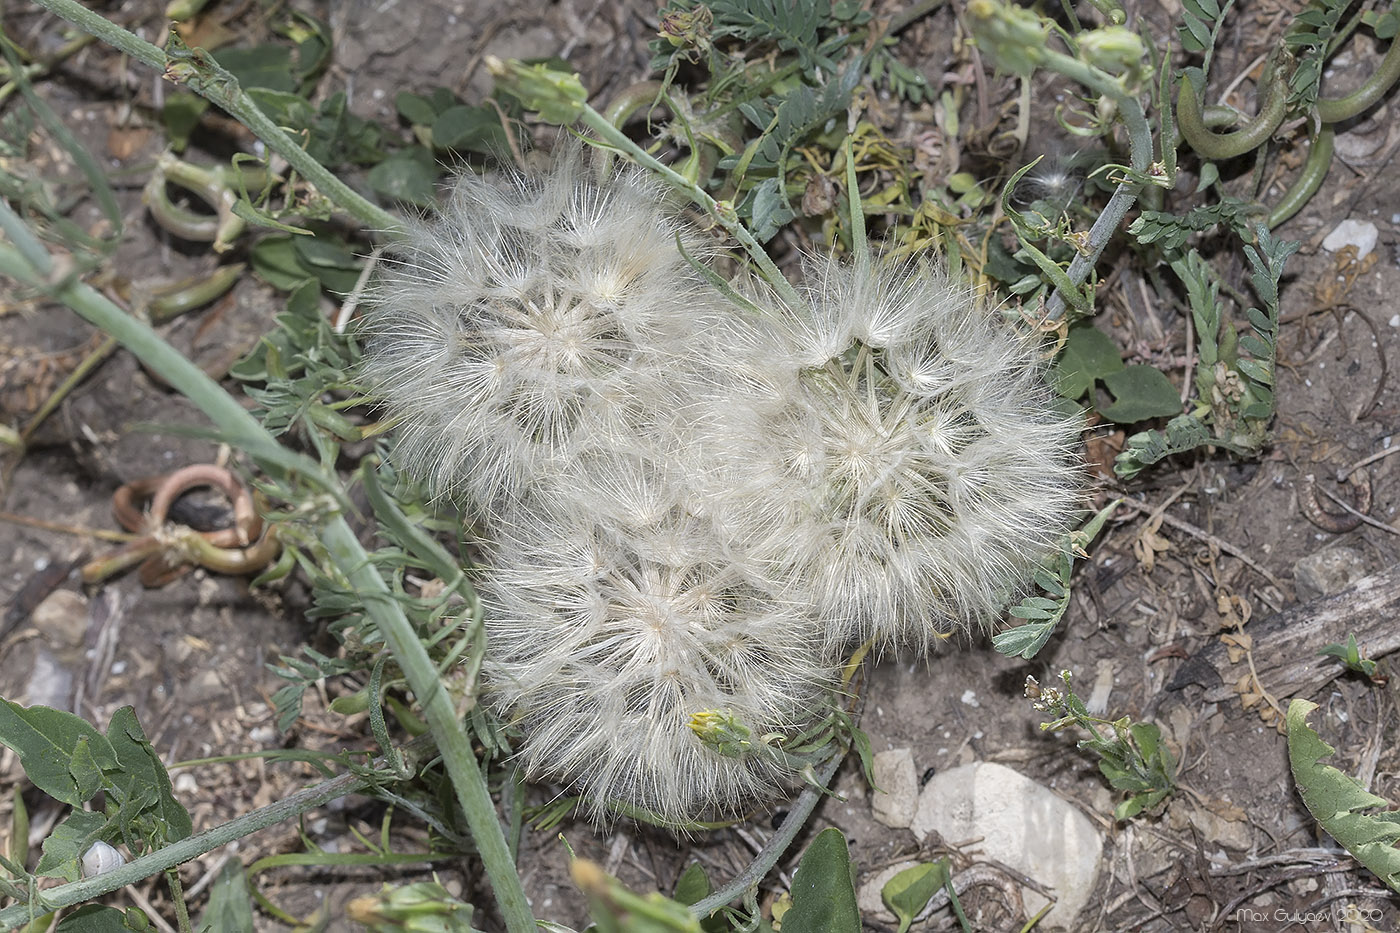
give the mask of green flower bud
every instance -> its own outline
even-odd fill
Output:
[[[1042,60],[1049,37],[1049,27],[1046,21],[1032,10],[1002,3],[997,0],[972,0],[967,7],[970,25],[979,48],[990,56],[998,67],[1020,75],[1029,75]]]
[[[692,714],[689,724],[690,729],[698,736],[703,743],[724,757],[739,758],[749,753],[753,746],[751,730],[741,722],[729,711],[707,710]]]
[[[1147,50],[1140,36],[1131,30],[1118,26],[1110,26],[1088,32],[1080,36],[1078,42],[1081,55],[1086,62],[1112,74],[1123,74],[1138,75],[1148,58]]]
[[[578,74],[556,70],[543,62],[529,65],[514,59],[504,61],[489,55],[484,62],[501,88],[519,99],[526,108],[537,112],[547,122],[563,126],[573,123],[582,115],[587,99],[587,93]]]
[[[473,907],[453,897],[437,882],[419,882],[396,888],[386,884],[380,894],[356,898],[347,905],[347,915],[354,921],[377,933],[476,933],[470,924]]]

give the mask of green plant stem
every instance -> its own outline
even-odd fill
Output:
[[[412,627],[346,521],[338,516],[322,530],[322,543],[364,601],[366,611],[375,622],[418,699],[450,777],[510,933],[532,933],[536,926],[485,780],[459,718],[431,660]]]
[[[45,890],[34,903],[16,905],[0,910],[0,929],[8,930],[28,922],[30,918],[55,909],[81,903],[163,872],[235,840],[287,820],[368,786],[372,779],[360,774],[350,773],[295,793],[283,800],[251,812],[205,832],[192,836],[151,852],[111,871],[95,877]]]
[[[422,706],[496,896],[509,933],[533,933],[535,924],[482,774],[450,700],[425,649],[385,583],[344,518],[339,515],[325,524],[320,537],[338,568],[359,594]],[[237,401],[145,324],[125,312],[86,284],[71,280],[51,281],[55,263],[45,254],[35,268],[16,251],[0,243],[0,272],[50,295],[108,333],[194,403],[220,428],[225,438],[245,451],[266,468],[275,465],[317,483],[342,503],[346,497],[336,478],[323,474],[315,461],[284,449]],[[19,218],[0,200],[0,229],[9,229]]]
[[[1066,271],[1071,287],[1076,288],[1086,280],[1098,258],[1133,205],[1150,171],[1153,148],[1152,131],[1139,100],[1110,75],[1071,56],[1052,50],[1044,50],[1037,63],[1106,96],[1115,103],[1128,135],[1132,176],[1121,182],[1090,230],[1086,245],[1075,257]],[[1062,288],[1057,288],[1047,303],[1046,318],[1052,322],[1064,316],[1067,301]]]
[[[73,0],[36,0],[38,5],[54,13],[139,61],[163,72],[170,80],[187,85],[191,90],[220,107],[238,120],[323,194],[372,229],[387,235],[397,235],[401,229],[395,217],[361,196],[314,159],[266,115],[243,91],[234,77],[203,50],[185,48],[174,31],[169,34],[173,49],[170,53],[140,38]]]
[[[1386,54],[1374,74],[1357,90],[1341,98],[1319,98],[1316,102],[1318,118],[1325,124],[1336,123],[1358,115],[1381,99],[1385,94],[1400,78],[1400,40],[1400,36],[1392,39]]]
[[[690,910],[693,915],[703,919],[737,899],[756,886],[781,858],[804,825],[816,805],[826,795],[822,789],[809,786],[799,795],[780,827],[763,847],[753,862],[729,884],[691,906]],[[829,785],[847,750],[840,747],[817,771],[816,781],[823,788]]]
[[[648,169],[672,187],[683,193],[717,220],[724,229],[740,243],[762,272],[764,277],[784,301],[794,308],[800,306],[801,300],[792,284],[786,279],[771,258],[739,219],[732,205],[722,205],[700,186],[653,157],[628,137],[602,114],[587,104],[583,104],[578,118],[605,142],[626,154],[636,162]]]
[[[170,889],[178,926],[179,933],[192,933],[192,928],[184,895],[182,883],[177,869],[173,867],[166,870],[165,875]]]

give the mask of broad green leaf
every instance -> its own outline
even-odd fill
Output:
[[[438,113],[429,98],[419,94],[407,91],[400,91],[395,98],[396,108],[399,114],[410,123],[427,126],[432,124]]]
[[[793,905],[783,917],[783,929],[803,933],[860,933],[861,925],[856,900],[848,847],[844,836],[836,828],[829,828],[818,834],[801,858],[792,886]]]
[[[1096,380],[1123,370],[1124,366],[1117,347],[1107,335],[1091,325],[1079,324],[1069,329],[1064,349],[1053,367],[1052,378],[1059,393],[1068,398],[1078,398],[1090,389]]]
[[[698,862],[692,862],[682,874],[677,882],[673,899],[684,905],[689,906],[698,902],[711,893],[711,886],[703,866]]]
[[[231,858],[225,864],[219,875],[210,888],[209,900],[197,928],[202,933],[252,933],[254,928],[250,897],[242,864],[235,858]]]
[[[1178,391],[1160,371],[1148,365],[1134,365],[1104,377],[1105,385],[1117,400],[1113,403],[1098,409],[1104,417],[1121,424],[1130,424],[1156,417],[1166,417],[1180,414],[1182,406]]]
[[[42,853],[35,870],[36,875],[51,877],[60,877],[71,882],[79,880],[81,875],[80,860],[92,844],[100,839],[109,821],[103,814],[91,811],[73,810],[65,820],[57,825],[42,845]]]
[[[293,237],[292,246],[299,264],[317,278],[325,288],[333,292],[344,294],[352,291],[358,279],[361,265],[358,259],[338,237],[322,232],[316,237]]]
[[[688,907],[700,901],[711,893],[711,885],[702,864],[693,861],[682,874],[677,882],[673,900]],[[701,928],[706,933],[725,933],[731,928],[721,913],[699,919]]]
[[[500,117],[494,107],[458,105],[438,114],[432,123],[432,142],[435,148],[459,151],[469,151],[484,155],[493,155],[505,150],[507,141]]]
[[[314,122],[316,110],[304,97],[287,91],[259,87],[247,88],[248,96],[275,122],[281,125],[297,128],[307,128]]]
[[[70,761],[70,772],[76,783],[78,797],[82,800],[91,799],[103,785],[103,768],[95,758],[87,736],[78,736]]]
[[[43,792],[71,806],[79,806],[92,796],[97,787],[90,787],[90,768],[116,768],[116,755],[107,739],[90,724],[71,713],[42,706],[26,708],[0,697],[0,742],[15,751],[27,776]],[[74,773],[74,757],[84,740],[83,760],[78,767],[84,777],[81,785]]]
[[[173,788],[167,770],[141,728],[133,708],[127,705],[114,713],[109,724],[107,734],[120,764],[120,773],[111,776],[113,783],[120,787],[125,787],[129,798],[135,798],[135,790],[139,788],[150,794],[155,805],[154,812],[166,827],[166,842],[172,842],[187,838],[192,832],[192,822],[187,810],[173,795]]]
[[[247,48],[232,48],[219,50],[214,56],[218,63],[234,75],[243,88],[263,88],[290,93],[296,91],[299,83],[292,70],[292,49],[286,45],[265,44]]]
[[[923,863],[900,872],[887,882],[881,892],[882,901],[895,915],[899,921],[898,933],[906,933],[915,918],[951,877],[948,859],[944,858],[937,862]]]
[[[94,904],[87,904],[67,915],[57,926],[56,933],[128,933],[142,928],[133,923],[128,925],[126,913],[116,908]]]
[[[424,206],[432,205],[437,174],[430,155],[420,148],[395,154],[372,168],[368,174],[368,181],[375,190],[393,200]]]
[[[1321,739],[1307,724],[1307,717],[1318,705],[1303,699],[1292,699],[1287,714],[1288,747],[1291,769],[1300,793],[1308,809],[1330,835],[1393,890],[1400,892],[1400,850],[1395,846],[1400,840],[1400,811],[1386,810],[1390,802],[1367,791],[1355,780],[1334,767],[1320,763],[1320,759],[1333,755],[1335,750]],[[1363,810],[1381,810],[1369,814]]]
[[[273,287],[285,291],[292,291],[308,280],[315,280],[313,273],[301,264],[292,242],[293,237],[288,234],[263,237],[253,246],[250,256],[251,265],[255,273]]]
[[[183,152],[188,145],[189,139],[210,104],[206,99],[188,91],[168,91],[160,115],[161,122],[165,130],[168,143],[175,152]]]

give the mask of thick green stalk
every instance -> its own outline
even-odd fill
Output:
[[[1380,100],[1393,85],[1400,81],[1400,37],[1392,37],[1390,46],[1375,73],[1358,89],[1341,98],[1319,98],[1316,103],[1318,117],[1322,123],[1337,123],[1356,116]]]
[[[372,229],[385,234],[397,234],[401,226],[394,216],[361,196],[314,159],[266,115],[241,89],[236,79],[203,50],[186,48],[175,32],[170,33],[172,48],[170,53],[140,38],[73,0],[35,0],[38,4],[139,61],[163,72],[168,79],[183,84],[220,107],[236,118],[323,194]]]
[[[336,516],[324,526],[321,537],[337,566],[358,592],[424,710],[510,933],[533,933],[535,924],[482,774],[450,700],[425,649],[388,588],[343,517]],[[51,259],[36,269],[15,250],[0,244],[0,272],[63,302],[94,325],[102,328],[204,411],[226,437],[266,467],[276,466],[317,483],[343,502],[344,493],[336,479],[321,472],[314,461],[286,450],[232,397],[145,324],[123,311],[100,293],[78,280],[50,281],[55,271]],[[0,221],[15,222],[14,213],[0,200]]]
[[[1240,128],[1227,133],[1215,133],[1208,128],[1203,119],[1203,106],[1195,84],[1187,76],[1181,79],[1177,100],[1177,122],[1184,138],[1199,155],[1212,160],[1222,160],[1235,157],[1251,151],[1264,143],[1281,124],[1286,112],[1288,86],[1286,76],[1270,63],[1262,80],[1262,101],[1257,115]]]
[[[536,926],[483,775],[457,713],[428,654],[386,584],[343,517],[332,520],[322,531],[322,542],[364,602],[365,610],[374,620],[419,701],[449,775],[510,933],[532,933]]]
[[[1271,211],[1266,221],[1267,226],[1271,229],[1278,226],[1296,214],[1319,189],[1329,170],[1335,147],[1335,131],[1332,125],[1324,125],[1311,141],[1308,157],[1297,179]]]
[[[1152,131],[1138,98],[1128,93],[1121,84],[1110,75],[1071,56],[1052,50],[1045,50],[1038,64],[1078,82],[1113,101],[1127,131],[1129,142],[1131,168],[1134,176],[1121,182],[1090,229],[1086,245],[1071,262],[1066,274],[1074,288],[1086,280],[1098,258],[1135,202],[1150,169],[1153,150]],[[1065,313],[1066,299],[1058,288],[1047,302],[1047,320],[1058,320]]]

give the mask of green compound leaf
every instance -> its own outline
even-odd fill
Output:
[[[881,892],[883,902],[899,920],[898,933],[906,933],[917,916],[951,877],[948,858],[943,858],[937,862],[920,864],[900,872],[884,885]]]
[[[1055,598],[1031,595],[1009,609],[1010,617],[1024,620],[1024,624],[993,635],[993,647],[1000,653],[1030,660],[1045,646],[1068,607],[1071,597],[1070,585],[1075,558],[1084,556],[1085,550],[1098,534],[1121,500],[1114,500],[1098,512],[1078,529],[1062,537],[1059,548],[1044,559],[1034,575],[1035,584]]]
[[[1117,423],[1130,424],[1156,417],[1180,415],[1182,406],[1178,391],[1160,371],[1148,365],[1133,365],[1103,377],[1105,385],[1115,398],[1115,403],[1098,408],[1103,416]]]
[[[94,794],[100,785],[101,770],[118,767],[117,756],[109,741],[89,723],[70,713],[42,706],[26,708],[0,698],[0,742],[15,751],[27,776],[41,791],[70,806],[80,806]]]
[[[848,848],[844,836],[836,828],[828,828],[817,835],[802,857],[791,890],[793,905],[783,916],[783,929],[810,933],[859,933],[861,927]]]
[[[1387,811],[1371,814],[1358,811],[1389,807],[1389,801],[1368,792],[1354,779],[1320,760],[1336,752],[1307,725],[1307,717],[1318,705],[1302,699],[1293,699],[1287,713],[1288,748],[1291,768],[1300,793],[1308,809],[1330,835],[1393,890],[1400,893],[1400,850],[1395,846],[1400,839],[1400,811]]]

